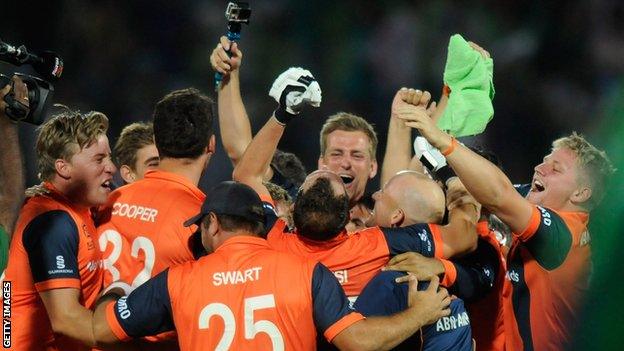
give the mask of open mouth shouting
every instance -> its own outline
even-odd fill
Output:
[[[531,187],[531,191],[536,192],[541,192],[545,190],[545,187],[543,183],[539,180],[534,180]]]
[[[101,187],[105,189],[105,191],[109,191],[108,192],[112,191],[112,179],[109,179],[105,181],[101,184]]]
[[[352,175],[345,174],[341,174],[339,175],[346,187],[347,187],[353,182],[354,178]]]

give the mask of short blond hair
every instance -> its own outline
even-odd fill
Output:
[[[57,114],[38,128],[39,132],[36,143],[37,165],[40,180],[51,180],[56,173],[55,163],[57,159],[70,160],[72,156],[84,148],[90,146],[101,134],[106,134],[108,127],[108,119],[103,113],[94,111],[83,114],[66,108],[63,112]]]
[[[137,151],[142,148],[149,145],[155,144],[154,139],[153,123],[137,122],[129,125],[123,128],[119,137],[117,140],[113,150],[114,159],[117,166],[118,167],[125,165],[136,171]]]
[[[375,131],[372,125],[363,118],[353,114],[344,112],[339,112],[329,117],[324,124],[321,130],[320,137],[320,155],[324,156],[327,149],[327,139],[329,134],[336,130],[349,131],[359,131],[364,133],[368,138],[370,143],[369,152],[372,159],[376,159],[376,154],[378,139]]]
[[[571,135],[557,139],[552,144],[552,150],[565,148],[574,152],[577,157],[576,161],[581,170],[581,175],[582,179],[578,179],[577,182],[586,182],[592,190],[592,195],[585,205],[589,211],[599,204],[604,196],[607,180],[616,170],[609,159],[605,151],[598,149],[590,143],[580,134],[573,132]]]

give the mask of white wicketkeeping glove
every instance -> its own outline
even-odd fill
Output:
[[[413,145],[416,156],[420,159],[424,166],[430,171],[435,172],[442,168],[442,167],[446,166],[446,158],[441,154],[439,150],[435,148],[422,136],[418,136],[415,140]]]
[[[279,105],[275,112],[275,117],[280,123],[285,124],[289,122],[295,115],[299,114],[304,106],[309,105],[315,107],[319,107],[322,99],[322,94],[320,86],[310,71],[304,69],[299,67],[291,67],[277,77],[270,90],[269,95],[275,99]]]

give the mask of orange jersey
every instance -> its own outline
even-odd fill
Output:
[[[49,194],[29,198],[22,207],[10,248],[8,265],[2,287],[10,289],[11,315],[9,319],[11,331],[11,350],[88,350],[90,349],[66,337],[54,334],[46,310],[38,293],[52,289],[71,288],[79,289],[81,294],[81,304],[88,308],[92,308],[100,292],[103,276],[101,254],[93,240],[96,231],[89,209],[77,209],[50,184],[46,183]]]
[[[295,233],[287,233],[285,222],[279,219],[269,233],[267,239],[272,247],[280,251],[289,252],[304,257],[319,261],[328,267],[335,275],[348,296],[353,300],[358,296],[364,287],[387,263],[391,256],[408,251],[418,252],[427,257],[442,257],[442,241],[439,226],[432,224],[420,224],[399,228],[385,228],[373,227],[354,233],[348,234],[344,231],[334,238],[327,241],[313,241]]]
[[[122,340],[169,330],[174,327],[177,331],[181,350],[213,350],[217,349],[246,350],[316,350],[317,331],[330,341],[343,330],[364,317],[348,308],[348,301],[336,279],[329,270],[320,264],[294,255],[273,250],[264,239],[250,236],[237,236],[227,240],[211,254],[198,260],[168,269],[135,290],[132,294],[108,305],[106,316],[109,325],[116,336]]]
[[[581,212],[558,212],[535,205],[530,222],[525,231],[514,236],[507,262],[508,268],[503,292],[506,345],[507,350],[561,350],[569,346],[573,333],[579,324],[578,314],[582,299],[589,286],[589,276],[591,268],[590,255],[590,237],[587,230],[588,214]]]
[[[198,227],[184,227],[183,222],[198,212],[205,197],[204,193],[184,177],[164,171],[148,171],[142,180],[120,187],[112,193],[98,224],[99,247],[103,254],[106,271],[105,286],[116,280],[122,280],[134,287],[138,286],[171,265],[183,263],[194,259],[189,246],[189,238]]]

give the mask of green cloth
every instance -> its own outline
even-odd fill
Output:
[[[7,265],[8,257],[8,253],[10,241],[9,240],[9,235],[6,231],[3,226],[0,225],[0,275],[4,271]]]
[[[493,75],[493,62],[491,58],[485,59],[478,52],[471,48],[467,41],[460,34],[455,34],[450,38],[447,59],[444,74],[444,83],[450,87],[451,92],[447,106],[444,113],[437,123],[438,127],[457,137],[479,134],[484,131],[487,124],[493,117],[493,112],[492,100],[494,96]]]

